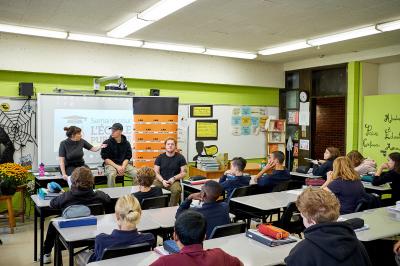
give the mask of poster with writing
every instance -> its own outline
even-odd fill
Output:
[[[198,140],[217,140],[218,138],[218,120],[196,120],[195,129],[195,139]]]

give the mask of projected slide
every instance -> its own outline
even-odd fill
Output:
[[[54,152],[58,152],[60,142],[67,138],[63,129],[65,126],[76,126],[82,129],[83,138],[94,146],[100,145],[105,139],[109,138],[111,131],[109,128],[114,123],[121,123],[124,128],[123,133],[131,144],[133,117],[132,110],[116,110],[70,109],[54,109],[54,137],[53,142]]]

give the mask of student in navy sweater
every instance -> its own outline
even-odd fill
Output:
[[[272,152],[271,157],[267,165],[256,175],[255,180],[259,186],[266,187],[267,191],[265,192],[271,192],[276,185],[283,182],[290,180],[290,172],[285,168],[284,164],[285,156],[283,152],[279,151]],[[266,172],[270,170],[273,169],[272,174],[266,174]]]
[[[340,213],[341,215],[350,213],[354,212],[360,200],[364,197],[365,193],[364,187],[361,181],[360,176],[354,169],[352,164],[349,158],[345,156],[341,156],[336,159],[333,164],[333,171],[327,173],[327,181],[320,187],[333,193],[334,193],[339,200],[340,204]]]
[[[236,157],[231,160],[231,164],[230,169],[226,171],[222,177],[221,177],[219,181],[225,192],[226,190],[227,199],[230,199],[232,193],[235,188],[244,187],[244,186],[248,186],[251,178],[249,175],[244,175],[244,173],[243,172],[246,166],[246,160],[241,157]]]
[[[300,241],[290,252],[288,256],[284,260],[287,266],[319,265],[328,266],[368,266],[372,265],[367,252],[363,244],[358,240],[354,231],[349,225],[344,222],[338,222],[340,204],[335,195],[325,190],[308,188],[297,198],[296,205],[302,216],[304,225],[306,228],[304,232],[304,240]]]
[[[115,213],[118,229],[114,229],[110,235],[102,233],[96,236],[94,253],[89,258],[88,262],[100,261],[105,248],[134,245],[136,244],[147,243],[154,245],[155,239],[152,233],[138,233],[137,226],[141,217],[141,208],[137,199],[131,195],[126,195],[118,199],[115,208]]]
[[[395,202],[400,200],[400,152],[394,152],[388,155],[388,162],[381,165],[376,173],[374,178],[372,182],[373,185],[379,185],[391,182],[392,194],[392,203],[395,204]],[[387,169],[388,171],[383,172]]]
[[[206,236],[209,237],[214,227],[230,223],[229,212],[229,207],[227,203],[223,202],[217,202],[217,200],[221,195],[223,190],[220,184],[216,181],[210,180],[205,183],[201,188],[201,192],[192,194],[180,205],[178,209],[176,214],[176,218],[180,215],[185,211],[189,209],[194,210],[202,214],[205,218],[207,222],[207,231]],[[192,200],[199,200],[203,203],[201,207],[196,207],[190,208]]]
[[[143,200],[144,199],[154,197],[158,197],[163,195],[162,189],[159,187],[152,187],[153,182],[156,178],[156,174],[154,170],[152,168],[148,167],[143,167],[137,171],[137,179],[139,186],[139,191],[138,191],[132,194],[138,199],[141,205]]]
[[[312,163],[314,164],[312,173],[316,176],[322,176],[323,180],[327,178],[327,173],[333,169],[333,162],[336,158],[340,156],[340,152],[338,148],[332,147],[327,147],[324,153],[324,160],[313,160]]]

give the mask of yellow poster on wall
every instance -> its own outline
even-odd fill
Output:
[[[212,117],[213,115],[213,106],[211,105],[191,105],[190,108],[190,117]]]
[[[218,138],[218,120],[196,120],[196,132],[195,136],[196,140],[217,140]]]

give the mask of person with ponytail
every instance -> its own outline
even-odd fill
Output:
[[[137,230],[137,226],[140,221],[142,212],[139,201],[132,195],[126,195],[119,198],[115,206],[115,213],[118,229],[114,229],[110,235],[102,233],[96,236],[94,252],[89,259],[87,263],[101,260],[104,249],[112,247],[117,247],[126,246],[144,243],[155,244],[155,239],[152,233],[139,233]]]
[[[388,162],[382,164],[377,171],[373,180],[372,179],[372,184],[376,186],[391,182],[392,194],[392,198],[391,200],[394,205],[395,202],[400,200],[400,152],[394,152],[388,155]]]
[[[64,140],[60,143],[59,150],[59,155],[60,171],[64,179],[67,179],[68,175],[69,177],[74,170],[74,169],[82,166],[86,166],[83,157],[84,156],[83,149],[84,148],[93,152],[97,152],[101,149],[107,146],[103,144],[97,147],[92,146],[92,145],[82,138],[82,132],[81,128],[74,126],[64,127],[64,131],[66,131],[66,135],[68,138]]]

